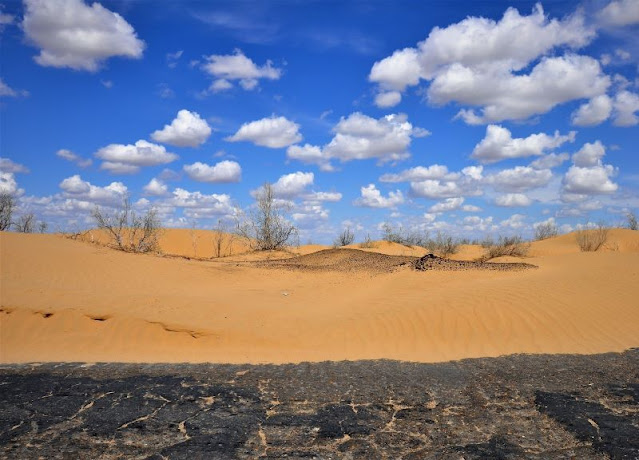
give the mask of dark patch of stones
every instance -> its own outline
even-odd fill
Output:
[[[413,268],[420,271],[433,270],[448,271],[473,270],[495,270],[499,271],[514,270],[524,270],[538,267],[534,265],[526,263],[504,263],[480,261],[460,261],[439,257],[431,253],[415,260],[412,264]]]
[[[639,459],[639,349],[622,353],[585,356],[569,355],[520,355],[434,364],[373,361],[306,363],[293,365],[83,364],[0,365],[0,458],[17,459],[46,458],[148,458],[152,459],[233,458],[278,458],[519,459],[524,458]]]

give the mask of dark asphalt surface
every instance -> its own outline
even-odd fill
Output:
[[[622,353],[584,356],[568,355],[521,355],[435,364],[420,364],[386,361],[334,362],[290,365],[58,364],[0,366],[0,458],[19,459],[42,458],[105,459],[109,458],[196,459],[256,458],[439,459],[513,458],[639,459],[639,348]]]

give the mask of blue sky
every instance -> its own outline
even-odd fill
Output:
[[[290,207],[289,218],[300,228],[303,241],[330,242],[343,227],[354,229],[358,240],[377,235],[383,221],[409,229],[473,237],[502,234],[531,235],[535,224],[551,219],[565,232],[591,221],[623,222],[625,212],[639,210],[639,77],[639,1],[395,2],[365,1],[341,2],[228,2],[29,0],[3,2],[0,18],[2,55],[0,90],[0,188],[16,195],[20,213],[33,212],[53,230],[89,227],[94,206],[115,207],[126,194],[140,211],[155,206],[167,226],[210,228],[220,219],[232,223],[239,209],[250,209],[253,192],[265,182],[273,183],[279,199]]]

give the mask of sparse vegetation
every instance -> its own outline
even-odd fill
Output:
[[[534,239],[537,241],[546,239],[557,236],[559,232],[557,227],[555,223],[550,221],[539,224],[535,228],[535,232]]]
[[[98,228],[106,232],[110,239],[112,245],[121,250],[130,252],[143,253],[155,251],[159,249],[159,243],[158,239],[161,231],[161,226],[155,210],[151,208],[145,215],[138,215],[131,209],[131,205],[129,199],[125,197],[121,210],[110,214],[98,207],[94,209],[92,216],[95,220]]]
[[[271,250],[282,249],[293,239],[297,236],[297,229],[285,219],[284,214],[286,206],[281,204],[276,201],[271,184],[265,183],[263,187],[256,193],[257,209],[250,213],[247,219],[243,222],[238,221],[236,230],[237,234],[248,241],[252,249],[259,250]]]
[[[218,258],[222,257],[226,255],[231,255],[232,249],[233,239],[233,235],[228,232],[226,227],[222,221],[223,220],[219,220],[216,226],[213,230],[213,257]]]
[[[401,244],[409,247],[414,246],[418,246],[425,247],[428,240],[427,234],[423,235],[414,231],[405,231],[401,226],[396,230],[388,223],[384,223],[382,227],[383,237],[384,241]]]
[[[628,212],[626,215],[626,221],[627,227],[631,230],[639,230],[639,224],[636,215],[632,212]]]
[[[430,251],[439,255],[442,257],[448,257],[458,251],[459,243],[452,236],[443,234],[442,232],[437,232],[436,238],[432,239],[428,238],[424,246]]]
[[[371,240],[370,235],[371,234],[367,234],[366,238],[359,244],[360,248],[367,249],[374,248],[374,242]]]
[[[0,231],[10,230],[9,229],[12,223],[12,217],[13,211],[15,207],[15,202],[14,198],[11,194],[7,193],[2,193],[0,196]]]
[[[17,232],[22,233],[33,233],[35,229],[35,223],[36,225],[35,217],[33,213],[29,213],[21,216],[20,217],[17,222],[13,223]]]
[[[484,255],[479,260],[484,262],[501,256],[524,257],[528,254],[530,244],[525,242],[520,236],[499,236],[499,237],[496,243],[492,238],[487,238],[482,241],[482,245],[486,250]]]
[[[335,247],[339,247],[346,246],[352,244],[355,238],[355,237],[354,233],[349,228],[344,229],[341,234],[335,239],[334,244]]]
[[[608,238],[609,230],[603,223],[598,223],[595,228],[585,229],[578,230],[575,235],[577,244],[582,252],[595,252],[605,245]]]

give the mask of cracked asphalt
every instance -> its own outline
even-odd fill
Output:
[[[0,459],[60,458],[221,459],[231,458],[406,459],[546,458],[639,459],[639,348],[624,352],[596,355],[520,355],[434,364],[421,364],[390,361],[323,362],[284,365],[154,364],[54,364],[0,366]]]

